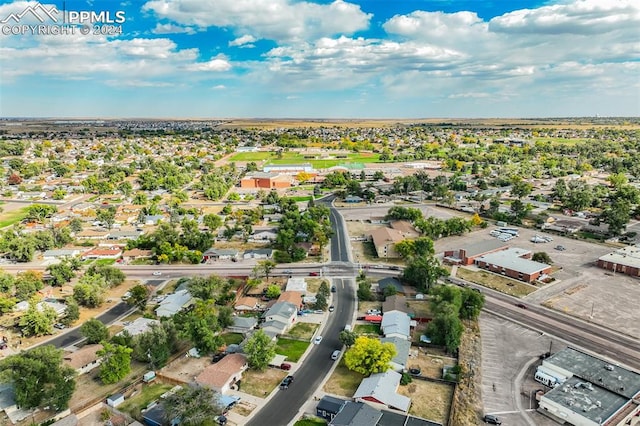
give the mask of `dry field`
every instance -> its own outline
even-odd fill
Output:
[[[158,373],[173,380],[186,383],[192,382],[194,378],[204,370],[207,366],[211,365],[211,361],[210,357],[193,358],[193,357],[182,356],[164,367]]]
[[[411,398],[411,405],[408,413],[422,418],[440,423],[446,426],[453,396],[454,386],[446,383],[438,383],[419,380],[414,380],[406,386],[399,386],[398,393]]]
[[[263,398],[273,391],[287,374],[285,371],[274,368],[268,368],[263,372],[252,370],[247,370],[243,375],[240,387],[240,391],[254,396]]]

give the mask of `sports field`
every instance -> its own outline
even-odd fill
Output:
[[[317,169],[328,168],[347,163],[375,163],[379,161],[379,154],[367,152],[359,153],[338,154],[334,155],[324,153],[304,154],[297,152],[284,152],[280,155],[270,152],[243,152],[231,156],[227,161],[238,162],[260,162],[265,161],[263,165],[270,164],[278,165],[279,164],[299,164],[308,163]]]

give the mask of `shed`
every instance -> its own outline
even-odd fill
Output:
[[[111,407],[116,407],[124,402],[125,398],[123,394],[118,393],[108,397],[106,401],[107,405]]]

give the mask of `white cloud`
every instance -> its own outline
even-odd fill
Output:
[[[247,34],[233,40],[228,43],[229,47],[238,46],[243,46],[250,45],[257,40],[254,36]]]
[[[187,34],[192,35],[196,33],[195,29],[191,27],[175,25],[170,23],[163,24],[157,23],[155,28],[152,31],[152,33],[157,34],[176,34],[183,33]]]
[[[217,85],[211,88],[214,90],[225,90],[226,88],[226,86],[224,85]]]
[[[359,5],[337,0],[329,4],[318,4],[305,1],[278,0],[152,0],[144,4],[143,11],[152,12],[160,18],[168,19],[183,25],[193,25],[203,28],[214,26],[232,28],[237,34],[250,33],[259,38],[281,41],[302,40],[312,40],[319,37],[344,34],[349,35],[361,30],[367,29],[372,15],[362,11]]]
[[[200,62],[187,65],[185,69],[192,71],[211,71],[218,72],[227,71],[231,69],[231,65],[227,59],[222,54],[217,56],[219,57],[213,58],[209,61],[205,62]]]

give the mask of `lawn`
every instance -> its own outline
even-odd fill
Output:
[[[267,160],[267,164],[298,164],[309,163],[315,168],[320,169],[333,167],[342,164],[351,163],[375,163],[379,162],[379,154],[375,153],[352,153],[346,154],[346,158],[334,158],[330,156],[325,158],[306,158],[303,154],[296,152],[284,152],[279,159],[273,152],[247,152],[243,153],[238,153],[229,158],[229,161],[235,162],[236,161],[262,161]]]
[[[296,426],[312,426],[325,425],[328,423],[324,420],[319,418],[307,418],[305,419],[299,420],[293,425]]]
[[[313,336],[319,325],[312,323],[307,323],[299,322],[287,333],[288,335],[302,339],[310,340]]]
[[[244,339],[244,336],[240,333],[225,333],[220,336],[226,345],[236,344],[240,344]]]
[[[141,391],[133,396],[125,400],[122,404],[118,406],[118,410],[128,413],[133,417],[139,419],[141,410],[146,407],[152,402],[156,400],[164,393],[171,389],[173,386],[168,384],[154,383],[156,384],[143,385]]]
[[[19,222],[26,218],[27,214],[27,208],[25,207],[20,209],[7,212],[3,212],[0,216],[0,229],[5,227],[10,226]]]
[[[280,338],[277,341],[276,349],[276,353],[287,356],[287,360],[293,362],[297,362],[302,356],[310,344],[310,342],[294,340],[290,339]]]
[[[535,286],[511,279],[492,273],[480,270],[474,271],[463,268],[458,268],[457,273],[457,277],[501,292],[507,294],[518,297],[523,297],[537,290]]]
[[[96,259],[93,264],[97,266],[109,266],[114,264],[115,263],[115,259]]]
[[[240,386],[240,391],[247,393],[254,396],[262,398],[267,396],[280,383],[287,373],[282,370],[274,368],[269,368],[264,371],[247,370],[243,375]]]
[[[306,279],[307,287],[307,291],[310,293],[317,293],[322,282],[327,282],[327,284],[329,284],[325,279],[319,278],[308,278]]]
[[[333,373],[324,386],[324,391],[330,394],[351,398],[357,389],[364,377],[362,374],[350,370],[345,366],[343,357]]]
[[[354,331],[356,334],[371,335],[376,335],[376,336],[380,335],[380,325],[376,324],[358,324],[354,327]]]

